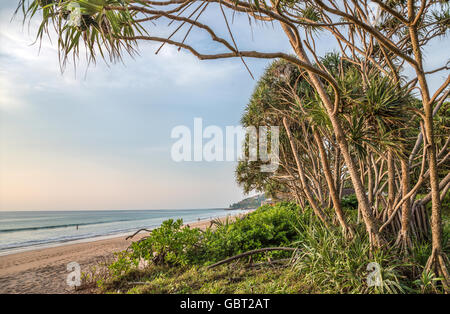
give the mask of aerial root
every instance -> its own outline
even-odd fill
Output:
[[[406,232],[400,231],[394,245],[400,250],[401,254],[403,254],[405,256],[409,255],[410,251],[411,251],[413,246],[410,235],[409,234],[406,230]]]
[[[440,250],[433,249],[433,251],[427,262],[425,269],[427,271],[432,271],[438,276],[442,277],[442,284],[444,289],[446,293],[450,293],[450,276],[446,264],[449,263],[448,257]]]
[[[209,268],[213,268],[220,265],[228,263],[237,259],[243,258],[244,257],[253,255],[259,253],[270,251],[291,251],[295,252],[297,250],[296,248],[280,247],[267,247],[269,248],[264,248],[253,250],[236,255],[218,262],[207,267]]]
[[[347,240],[351,240],[353,239],[355,235],[355,231],[354,230],[350,225],[346,225],[345,227],[342,227],[344,236]]]

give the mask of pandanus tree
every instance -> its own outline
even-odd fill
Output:
[[[229,58],[239,58],[245,65],[245,58],[281,58],[299,68],[318,97],[331,125],[332,135],[358,200],[361,215],[373,247],[380,247],[386,244],[386,238],[382,233],[398,214],[398,210],[404,203],[408,204],[419,188],[428,183],[430,189],[432,242],[433,250],[427,266],[446,279],[447,285],[450,279],[442,246],[442,233],[441,200],[442,192],[449,190],[447,176],[440,180],[439,169],[448,157],[442,157],[436,146],[434,118],[449,95],[450,76],[446,74],[433,92],[430,88],[429,79],[431,75],[449,70],[448,59],[434,69],[425,70],[423,49],[447,34],[449,29],[448,1],[436,0],[407,0],[371,1],[379,7],[375,15],[367,0],[342,1],[328,0],[305,0],[301,1],[285,0],[118,0],[19,0],[19,8],[27,18],[39,16],[42,22],[38,32],[38,38],[42,38],[54,26],[62,64],[72,55],[76,58],[84,49],[89,60],[94,61],[99,56],[104,59],[113,61],[120,60],[124,53],[134,54],[140,41],[151,41],[184,49],[202,60]],[[396,165],[393,161],[395,153],[388,150],[388,173],[389,207],[387,221],[381,226],[369,201],[372,196],[363,180],[371,171],[362,168],[354,158],[345,125],[349,123],[340,113],[345,95],[334,76],[325,68],[317,54],[317,42],[320,38],[333,39],[343,58],[358,67],[364,79],[359,84],[367,82],[366,74],[369,67],[376,68],[395,83],[418,92],[421,104],[417,111],[423,122],[408,161],[402,168],[405,175],[418,161],[423,161],[418,181],[407,194],[406,174],[405,182],[400,190],[395,186]],[[262,23],[278,23],[292,47],[293,55],[280,51],[269,52],[239,49],[228,18],[229,12],[246,14],[250,20]],[[216,46],[213,52],[202,52],[189,43],[189,35],[195,31],[204,32]],[[213,26],[201,21],[206,12],[218,14],[224,20],[228,38],[219,36]],[[152,24],[165,19],[169,21],[174,30],[170,35]],[[81,13],[81,24],[69,23],[70,13],[75,5]],[[403,75],[409,68],[411,73],[406,81]],[[395,204],[395,195],[402,194],[401,199]]]
[[[427,175],[424,167],[425,155],[415,164],[405,169],[417,138],[420,133],[421,118],[418,112],[420,101],[406,88],[373,68],[366,73],[366,81],[357,67],[344,61],[332,62],[340,59],[338,55],[327,55],[322,61],[336,79],[343,93],[342,106],[339,111],[353,157],[359,166],[362,181],[368,192],[368,197],[371,208],[387,239],[391,239],[392,245],[398,246],[403,254],[408,254],[414,241],[427,240],[429,233],[429,217],[422,204],[420,209],[416,205],[431,201],[430,193],[423,199],[417,199],[417,190]],[[284,125],[284,133],[280,142],[282,152],[280,170],[272,176],[267,176],[265,180],[279,180],[292,195],[294,199],[307,200],[310,206],[320,206],[319,210],[324,209],[324,204],[319,196],[323,193],[332,197],[335,180],[328,180],[338,173],[343,173],[345,183],[346,170],[338,166],[330,167],[329,160],[338,160],[334,144],[332,129],[318,97],[297,68],[283,61],[277,61],[272,64],[260,80],[244,113],[242,121],[244,125],[270,125],[281,121]],[[346,222],[345,215],[339,215],[340,197],[336,196],[337,201],[332,201],[335,213],[344,232],[350,227]],[[253,172],[258,172],[258,165],[243,161],[239,164],[238,183],[245,183],[244,166],[251,168]],[[441,131],[439,138],[440,165],[446,162],[444,155],[448,146],[446,138]],[[388,197],[391,170],[394,170],[393,182],[399,192],[391,204]],[[447,130],[448,121],[445,112],[436,116],[438,130]],[[298,162],[305,176],[310,191],[304,189],[300,171],[297,175]],[[443,168],[441,186],[448,183],[447,173]],[[315,172],[313,159],[319,160],[322,168]],[[316,182],[328,182],[325,187],[316,184]],[[394,166],[387,165],[391,156]],[[317,150],[311,149],[311,143],[315,144]],[[295,198],[300,193],[303,198]],[[355,84],[363,80],[364,84]],[[315,204],[311,204],[311,196]],[[305,204],[300,201],[302,208]]]
[[[345,234],[351,236],[353,232],[345,219],[340,201],[340,187],[335,183],[348,174],[343,170],[336,152],[338,147],[333,134],[331,124],[317,94],[297,68],[283,61],[277,61],[272,64],[260,80],[244,113],[242,121],[244,125],[268,125],[282,122],[288,141],[282,140],[281,152],[290,154],[291,158],[282,157],[282,170],[271,179],[290,177],[283,171],[290,168],[289,161],[294,160],[293,171],[288,171],[292,180],[296,180],[300,183],[291,192],[296,195],[299,188],[322,221],[326,221],[322,211],[324,195],[329,195],[328,204],[332,204],[338,220]],[[348,130],[346,135],[352,155],[360,167],[361,179],[368,190],[368,198],[373,214],[381,222],[385,222],[389,206],[383,195],[386,184],[386,157],[384,152],[390,150],[400,157],[402,152],[398,149],[408,141],[400,136],[400,131],[406,127],[406,121],[417,119],[413,109],[414,99],[406,89],[400,87],[375,69],[371,69],[366,75],[368,79],[364,88],[354,82],[364,80],[357,67],[341,59],[335,54],[329,54],[321,61],[328,66],[327,70],[335,77],[343,93],[342,104],[338,114],[342,117],[344,127]],[[258,164],[242,160],[238,167],[238,183],[248,184],[245,170],[251,169],[254,174],[258,171]],[[297,178],[291,175],[298,171]],[[383,200],[386,206],[379,206]],[[270,116],[270,121],[264,118]],[[279,117],[277,122],[274,116]]]

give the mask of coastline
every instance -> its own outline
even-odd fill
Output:
[[[0,256],[0,293],[73,293],[74,289],[66,285],[66,278],[69,273],[66,268],[68,263],[73,262],[79,263],[82,272],[88,271],[90,267],[113,258],[115,252],[124,250],[133,242],[145,236],[145,232],[136,235],[133,239],[125,240],[126,236],[133,234],[133,231],[129,233],[118,235],[105,239],[92,238],[88,241],[75,243],[64,242],[54,246],[13,253],[6,255]],[[194,228],[206,229],[211,224],[211,219],[199,220],[201,221],[187,222],[184,224]],[[234,219],[240,216],[239,214],[232,215],[228,214],[218,218],[223,221],[228,217]]]
[[[73,244],[83,243],[90,242],[124,236],[125,237],[131,234],[140,228],[145,228],[151,230],[155,228],[159,227],[160,224],[155,224],[151,225],[132,228],[116,232],[100,234],[83,237],[75,238],[73,239],[57,240],[49,242],[35,244],[23,246],[19,246],[6,249],[0,249],[0,257],[3,256],[35,250],[55,247]],[[217,218],[221,218],[225,216],[233,216],[241,213],[231,213],[226,209],[222,209],[227,213],[213,215],[208,217],[198,217],[192,220],[184,220],[184,224],[189,224],[196,223],[200,221],[216,219]],[[251,209],[244,209],[247,211],[251,211]]]

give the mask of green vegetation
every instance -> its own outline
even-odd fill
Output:
[[[370,246],[362,224],[357,225],[355,236],[349,243],[341,236],[339,228],[326,228],[309,208],[303,211],[296,205],[291,203],[279,203],[274,206],[263,206],[245,217],[234,222],[217,223],[214,227],[203,231],[181,226],[181,221],[168,220],[146,238],[133,244],[128,251],[118,253],[116,260],[109,267],[109,274],[97,282],[100,288],[105,293],[312,293],[437,293],[442,292],[439,281],[434,275],[423,270],[431,249],[426,242],[414,248],[414,257],[402,258],[393,250],[376,250],[370,253]],[[213,268],[207,266],[223,259],[255,248],[287,246],[297,248],[295,252],[278,252],[262,253]],[[366,282],[368,274],[367,265],[372,262],[377,262],[381,267],[382,285],[369,287]],[[450,229],[445,228],[446,254],[450,253]]]
[[[358,202],[356,196],[353,194],[349,194],[351,195],[344,196],[341,201],[342,206],[345,208],[349,208],[356,209],[358,205]]]
[[[256,211],[232,223],[228,220],[223,223],[217,220],[212,228],[202,231],[198,228],[182,227],[182,219],[175,221],[171,219],[164,221],[160,227],[153,230],[147,238],[133,243],[128,251],[118,253],[118,259],[110,266],[114,274],[119,275],[130,269],[138,267],[139,263],[143,261],[158,265],[180,266],[191,265],[209,265],[222,259],[254,249],[264,247],[288,245],[296,238],[295,220],[297,207],[292,204],[281,204],[274,207],[268,206],[262,206]],[[279,254],[271,252],[270,255],[279,255]]]

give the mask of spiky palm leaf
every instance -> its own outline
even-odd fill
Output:
[[[36,37],[36,41],[42,41],[44,34],[49,34],[51,25],[55,30],[57,38],[61,66],[64,67],[69,57],[78,58],[84,47],[88,62],[95,62],[98,55],[103,59],[109,62],[115,62],[121,60],[124,53],[135,55],[137,51],[137,42],[132,40],[122,41],[122,37],[130,37],[146,33],[145,29],[135,21],[136,15],[128,10],[129,0],[36,0],[32,1],[20,0],[16,13],[21,10],[24,17],[24,22],[31,19],[37,14],[42,13],[42,19]],[[71,17],[79,12],[81,16],[78,24],[71,22]],[[123,8],[119,10],[107,10],[108,7]],[[132,1],[139,3],[141,1]]]

